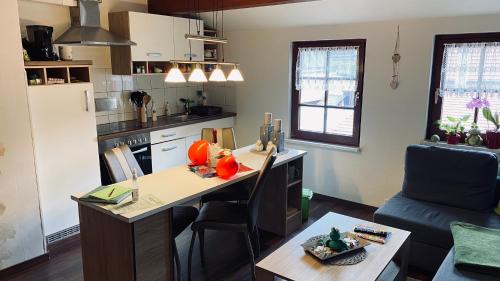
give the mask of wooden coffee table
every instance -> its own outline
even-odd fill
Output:
[[[312,280],[316,281],[325,280],[350,280],[406,280],[409,254],[410,232],[358,219],[330,212],[314,223],[278,249],[262,260],[256,266],[256,276],[258,281],[271,281],[276,277],[286,280]],[[367,252],[367,256],[365,260],[355,265],[340,266],[323,264],[317,259],[306,253],[300,245],[308,239],[317,235],[328,234],[332,226],[337,227],[341,232],[352,231],[357,224],[369,225],[386,229],[392,233],[390,238],[386,244],[380,244],[373,242],[365,248]]]

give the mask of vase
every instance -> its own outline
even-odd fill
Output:
[[[486,144],[487,148],[492,149],[499,149],[500,147],[500,132],[496,131],[487,131],[486,134]]]
[[[456,134],[452,135],[447,135],[447,143],[450,144],[455,145],[459,143],[461,138],[460,134]]]

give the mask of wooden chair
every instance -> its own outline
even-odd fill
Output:
[[[234,150],[237,148],[235,138],[234,132],[233,128],[203,128],[201,134],[201,139],[209,142],[210,143],[219,143],[223,149],[224,148]]]
[[[132,172],[134,168],[139,176],[144,176],[143,172],[129,147],[126,144],[121,146],[105,151],[104,156],[106,167],[113,182],[121,182],[132,178]],[[173,226],[172,233],[175,238],[195,220],[199,213],[197,208],[190,206],[177,206],[172,208],[173,214]],[[177,272],[176,274],[177,280],[181,280],[181,266],[178,251],[174,240],[173,250],[174,252],[174,256]]]
[[[202,196],[200,202],[200,207],[205,203],[212,201],[244,201],[248,200],[249,196],[249,188],[246,182],[241,182],[241,183],[227,187],[217,191]],[[216,142],[220,144],[222,148],[234,150],[237,149],[234,132],[233,128],[203,128],[201,134],[201,139],[212,143]]]
[[[201,208],[200,213],[191,227],[193,231],[189,252],[188,265],[188,277],[190,281],[191,279],[192,254],[197,232],[200,237],[200,250],[202,265],[205,265],[204,248],[204,231],[209,230],[228,231],[240,233],[244,236],[251,263],[252,280],[255,280],[255,260],[251,240],[251,236],[256,237],[256,251],[260,250],[258,235],[257,222],[259,207],[262,197],[264,187],[273,164],[276,159],[274,148],[267,156],[260,171],[255,184],[250,192],[250,196],[247,202],[241,204],[229,202],[208,202]]]

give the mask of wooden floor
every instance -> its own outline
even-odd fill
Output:
[[[217,232],[218,233],[208,231],[206,235],[206,252],[207,264],[205,268],[201,267],[196,248],[194,252],[192,280],[196,281],[209,280],[231,280],[244,281],[251,280],[249,274],[250,270],[245,245],[240,237],[231,233]],[[78,239],[65,243],[61,243],[56,247],[51,249],[51,259],[38,264],[18,273],[0,280],[23,281],[83,281],[80,244]],[[371,221],[375,208],[356,205],[345,201],[314,198],[311,203],[309,220],[302,226],[302,230],[327,213],[331,211]],[[179,250],[183,273],[183,280],[187,280],[187,256],[191,234],[189,230],[185,230],[176,240]],[[262,233],[262,249],[261,258],[269,254],[288,240],[268,234]],[[431,280],[433,276],[410,269],[410,276],[423,281]],[[292,234],[288,239],[294,236]]]

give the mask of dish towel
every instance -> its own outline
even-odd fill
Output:
[[[466,270],[478,272],[493,275],[500,276],[500,229],[491,229],[461,222],[452,222],[450,225],[454,241],[455,252],[454,255],[454,263],[457,268],[462,268]]]

